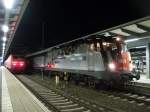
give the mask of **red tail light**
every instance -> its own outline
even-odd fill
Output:
[[[22,61],[13,61],[12,64],[13,66],[18,67],[24,67],[25,65],[26,64]]]
[[[54,68],[56,66],[53,64],[51,64],[51,68]]]
[[[19,64],[20,66],[24,66],[24,62],[20,62]]]
[[[13,66],[16,66],[17,64],[16,60],[15,62],[14,60],[12,63]]]
[[[53,64],[48,64],[47,67],[50,68],[54,68],[56,66]]]

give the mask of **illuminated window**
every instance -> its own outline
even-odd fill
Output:
[[[94,44],[91,44],[90,47],[91,50],[94,50]]]
[[[97,47],[100,48],[100,43],[97,43]]]
[[[108,44],[105,42],[102,43],[104,46]]]

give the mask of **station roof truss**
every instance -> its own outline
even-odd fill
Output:
[[[27,5],[29,2],[29,0],[14,0],[13,6],[11,10],[10,8],[9,10],[4,7],[3,0],[0,0],[0,47],[1,45],[0,49],[1,47],[0,51],[0,55],[3,55],[1,54],[2,52],[2,38],[4,35],[3,31],[2,30],[2,26],[6,24],[8,25],[9,29],[9,30],[6,35],[7,41],[6,40],[6,45],[4,55],[6,55],[12,41],[14,37],[14,35],[17,29],[22,17],[26,7],[27,7]]]
[[[150,16],[146,17],[133,21],[114,27],[104,30],[88,35],[84,36],[80,38],[74,39],[74,40],[63,43],[40,51],[27,55],[27,57],[38,55],[42,54],[43,53],[47,52],[53,49],[54,48],[58,48],[65,45],[75,42],[81,41],[81,40],[97,38],[105,37],[107,38],[111,36],[111,37],[114,36],[114,37],[119,36],[124,40],[137,38],[141,39],[150,37]]]

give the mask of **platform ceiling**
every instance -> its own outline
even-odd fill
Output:
[[[14,37],[14,35],[19,24],[25,9],[28,3],[28,0],[13,0],[14,2],[11,9],[6,9],[4,5],[4,1],[3,3],[4,0],[0,0],[0,56],[2,56],[2,50],[5,49],[4,52],[5,53],[6,53]],[[5,34],[2,29],[3,24],[4,25],[7,25],[9,29],[7,33]],[[5,43],[3,41],[3,37],[6,36],[7,39],[6,44],[3,48],[3,45],[1,44]]]

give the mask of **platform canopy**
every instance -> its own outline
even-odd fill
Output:
[[[139,38],[146,37],[150,35],[150,17],[145,17],[145,18],[137,20],[138,21],[134,21],[130,23],[122,25],[119,27],[113,30],[108,31],[108,33],[110,33],[112,35],[120,35],[127,38],[134,38],[132,37],[137,38]]]
[[[63,43],[46,49],[38,52],[33,53],[29,55],[27,55],[27,57],[30,56],[41,54],[50,50],[53,48],[57,48],[63,45],[64,45],[74,42],[86,39],[92,39],[100,37],[100,38],[102,37],[109,38],[110,36],[113,37],[118,37],[118,36],[124,40],[127,44],[130,47],[133,42],[134,44],[134,46],[140,46],[141,42],[142,43],[144,44],[147,40],[148,43],[150,43],[150,16],[149,16],[133,21],[123,24],[117,26],[104,30],[88,35],[84,36],[85,37],[78,38],[74,40]],[[144,39],[144,43],[143,41]],[[140,44],[137,44],[138,43]]]
[[[0,0],[0,56],[2,56],[3,57],[6,53],[9,48],[10,45],[19,24],[25,9],[29,1],[30,0]]]

